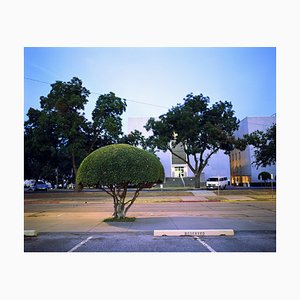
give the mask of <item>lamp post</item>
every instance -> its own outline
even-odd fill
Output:
[[[273,200],[273,178],[274,178],[272,173],[271,176],[271,197]]]

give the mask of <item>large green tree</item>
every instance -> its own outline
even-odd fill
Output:
[[[24,125],[24,156],[25,162],[24,164],[25,178],[34,178],[43,177],[52,180],[59,174],[64,177],[71,176],[75,178],[78,166],[84,157],[85,157],[96,148],[116,142],[116,141],[122,133],[121,128],[121,116],[126,107],[126,101],[119,98],[112,93],[105,95],[100,95],[96,102],[95,107],[92,113],[92,121],[87,120],[84,113],[84,108],[87,103],[90,92],[82,85],[82,81],[75,76],[68,82],[56,81],[51,87],[49,94],[45,97],[40,97],[40,103],[41,109],[36,109],[30,108],[27,114],[28,118]]]
[[[200,188],[200,176],[203,170],[207,165],[211,157],[220,150],[224,150],[227,152],[233,149],[234,138],[233,134],[238,128],[239,121],[234,115],[232,104],[227,101],[220,101],[215,103],[209,107],[209,98],[202,95],[197,95],[189,94],[183,99],[184,103],[171,108],[168,112],[160,116],[158,121],[151,117],[145,126],[148,131],[152,129],[153,135],[148,139],[152,146],[164,151],[168,150],[189,166],[195,177],[195,187]],[[181,145],[187,157],[178,156],[174,151],[174,147],[179,144]]]
[[[25,153],[30,154],[36,157],[39,157],[38,162],[45,165],[53,163],[52,168],[57,171],[59,163],[64,161],[67,158],[71,164],[68,174],[72,169],[75,176],[77,171],[77,166],[86,154],[85,152],[86,144],[86,136],[88,128],[86,120],[83,113],[85,104],[88,102],[88,97],[90,93],[86,88],[82,86],[82,81],[75,77],[68,82],[57,81],[51,85],[51,89],[48,95],[40,97],[40,101],[41,111],[30,109],[27,115],[28,119],[25,123]],[[50,160],[46,152],[51,152],[53,160]],[[31,145],[35,140],[39,142],[35,145]],[[60,170],[62,173],[64,170]]]
[[[42,111],[36,109],[30,108],[27,114],[28,119],[25,123],[24,144],[24,173],[25,178],[33,178],[37,179],[41,177],[51,181],[55,181],[55,167],[62,168],[59,165],[59,138],[56,129],[57,125],[56,122],[52,116]]]
[[[255,159],[254,163],[258,169],[258,167],[265,167],[269,165],[274,165],[276,162],[276,124],[271,125],[265,132],[259,130],[255,131],[250,134],[244,135],[244,139],[245,139],[248,145],[252,145],[255,147],[254,151]]]
[[[89,141],[89,153],[96,149],[100,147],[118,142],[120,138],[123,134],[122,129],[122,121],[121,116],[126,110],[126,101],[116,96],[112,91],[108,94],[100,95],[97,101],[94,109],[92,113],[92,122],[89,123],[90,130]]]

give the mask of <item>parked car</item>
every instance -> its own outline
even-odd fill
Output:
[[[47,189],[52,189],[52,184],[50,182],[46,181],[45,182],[46,186],[47,184]]]
[[[32,189],[36,181],[37,180],[31,179],[26,179],[24,182],[24,189],[25,189],[29,190]]]
[[[228,184],[228,180],[227,177],[215,176],[217,177],[211,177],[207,179],[206,184],[206,188],[209,189],[225,189]]]
[[[43,181],[39,180],[32,186],[32,190],[35,191],[47,191],[48,188],[47,184]]]

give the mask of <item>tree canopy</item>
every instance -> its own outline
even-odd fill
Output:
[[[202,94],[198,95],[194,95],[191,93],[184,98],[184,103],[171,108],[168,112],[160,116],[158,121],[151,117],[145,126],[148,131],[152,129],[153,135],[148,139],[152,146],[164,151],[169,150],[173,155],[177,156],[176,152],[173,151],[175,146],[180,144],[186,155],[185,159],[179,156],[177,157],[186,163],[195,175],[195,186],[200,188],[200,174],[208,163],[211,156],[221,150],[228,152],[234,148],[234,140],[233,133],[238,129],[239,121],[234,115],[232,104],[227,101],[220,101],[215,103],[211,106],[209,106],[210,99]]]
[[[51,85],[51,89],[48,95],[40,97],[40,105],[41,109],[36,109],[30,108],[27,113],[28,119],[24,125],[24,167],[25,178],[37,178],[42,177],[53,181],[59,172],[63,178],[71,177],[75,178],[78,166],[84,157],[85,157],[96,148],[117,142],[118,138],[122,135],[122,131],[121,116],[126,109],[126,100],[116,97],[114,93],[105,94],[99,96],[92,114],[92,121],[89,121],[85,116],[84,110],[91,92],[82,85],[82,81],[75,76],[68,82],[57,81]]]
[[[126,108],[126,102],[122,99],[118,97],[112,92],[108,94],[100,95],[96,103],[95,108],[92,113],[92,121],[89,125],[90,129],[90,147],[89,152],[90,152],[104,145],[115,143],[119,141],[121,135],[123,135],[122,128],[122,122],[121,115],[125,112]]]
[[[258,167],[265,167],[269,165],[274,165],[276,162],[276,124],[271,125],[265,132],[261,131],[255,131],[250,134],[244,135],[244,138],[248,145],[252,145],[255,147],[254,151],[255,159],[254,163],[258,169]]]
[[[76,184],[82,186],[97,186],[111,195],[114,201],[114,217],[119,218],[124,218],[128,210],[134,202],[143,188],[147,187],[151,187],[156,183],[163,182],[164,178],[164,169],[159,159],[154,155],[142,149],[125,144],[116,144],[99,148],[87,156],[82,162],[79,167],[76,179]],[[127,191],[129,186],[135,186],[136,190],[132,199],[126,200]]]

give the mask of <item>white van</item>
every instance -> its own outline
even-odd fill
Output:
[[[206,184],[206,188],[209,189],[225,189],[228,184],[228,180],[227,177],[215,176],[217,177],[211,177],[207,179]]]

